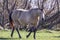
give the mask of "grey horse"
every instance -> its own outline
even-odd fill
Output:
[[[23,10],[25,11],[17,9],[12,12],[9,16],[10,23],[13,29],[12,28],[11,36],[12,38],[15,28],[18,33],[20,39],[21,37],[21,36],[18,29],[19,26],[18,25],[22,26],[26,26],[26,27],[31,29],[29,29],[29,33],[26,37],[28,38],[33,31],[34,33],[34,35],[33,36],[35,40],[37,38],[35,37],[37,29],[40,25],[40,22],[43,18],[44,20],[43,15],[43,11],[41,9],[37,8],[33,9],[27,10]]]

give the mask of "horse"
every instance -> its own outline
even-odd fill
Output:
[[[20,34],[18,29],[18,25],[23,26],[23,27],[26,26],[26,27],[31,29],[29,29],[29,33],[26,37],[28,38],[33,31],[34,33],[34,35],[33,36],[35,40],[37,38],[35,37],[37,29],[40,25],[41,20],[44,19],[43,11],[41,9],[37,8],[34,9],[27,10],[23,10],[25,11],[18,9],[14,10],[9,16],[10,23],[12,27],[12,29],[11,36],[12,38],[15,28],[18,33],[20,39],[21,38],[22,38]]]

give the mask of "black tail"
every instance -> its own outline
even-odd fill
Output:
[[[12,20],[11,16],[12,14],[11,12],[9,15],[9,22],[13,21]]]
[[[13,21],[11,16],[12,14],[11,12],[9,16],[9,22],[12,29],[13,26]]]
[[[10,10],[8,8],[9,17],[9,21],[11,26],[13,27],[13,21],[11,16],[13,12],[14,9],[17,9],[15,8],[16,4],[16,0],[15,2],[12,6]]]

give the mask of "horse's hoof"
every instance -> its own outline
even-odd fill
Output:
[[[36,40],[35,38],[34,40]]]
[[[13,37],[12,34],[11,37]]]
[[[25,37],[28,38],[28,36]]]
[[[18,37],[21,39],[23,37]]]

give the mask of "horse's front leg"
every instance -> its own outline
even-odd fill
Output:
[[[16,28],[16,30],[19,36],[19,38],[22,38],[19,32],[18,28]]]
[[[13,35],[15,28],[14,27],[12,28],[11,37],[13,37]]]
[[[36,31],[34,31],[34,36],[33,34],[34,40],[36,39]]]

